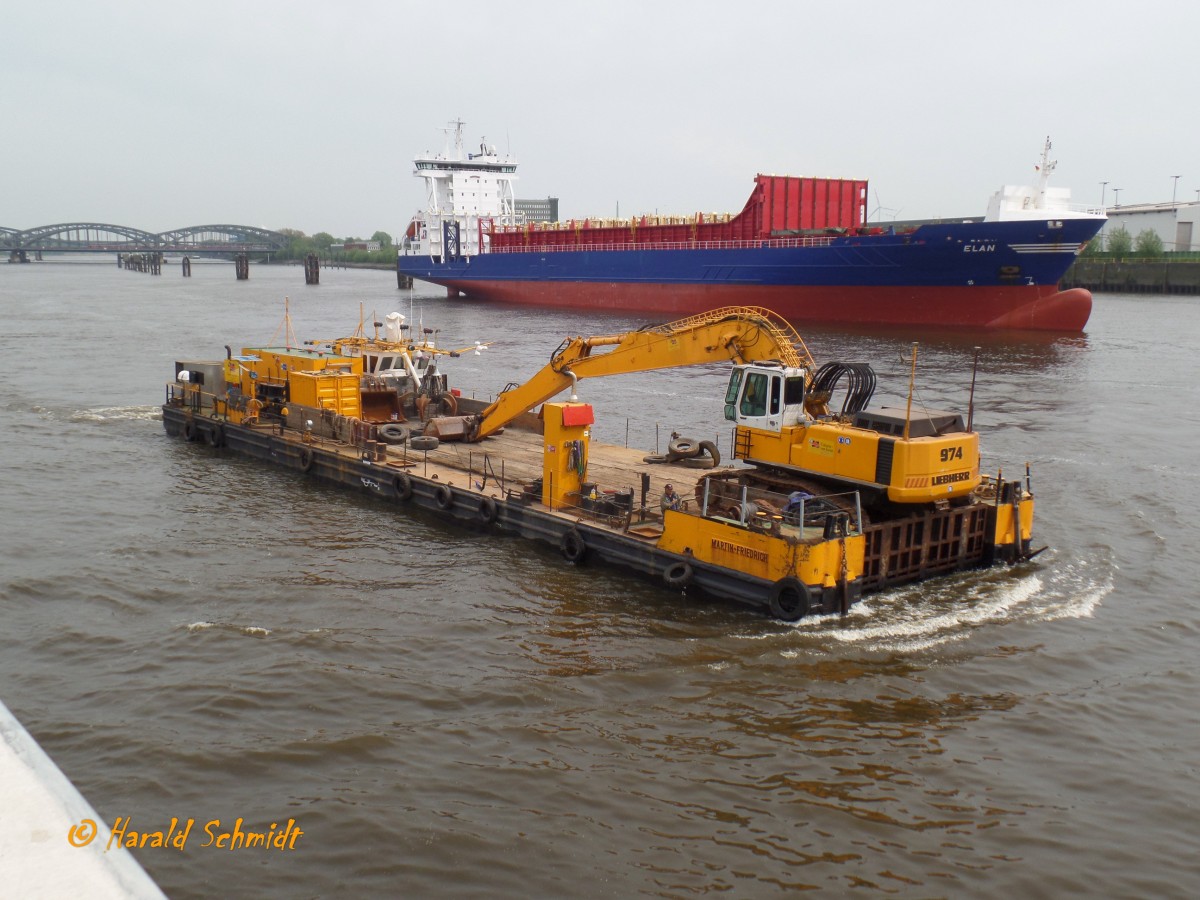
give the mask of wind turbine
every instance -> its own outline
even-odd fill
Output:
[[[868,218],[869,221],[873,217],[876,221],[881,221],[880,213],[883,212],[891,213],[892,220],[895,221],[896,216],[900,210],[882,206],[877,190],[875,192],[876,206]]]

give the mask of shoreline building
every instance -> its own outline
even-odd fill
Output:
[[[1150,230],[1157,234],[1166,252],[1200,252],[1200,202],[1175,203],[1165,202],[1108,207],[1105,211],[1107,215],[1107,222],[1094,240],[1101,242],[1101,248],[1107,248],[1107,236],[1122,226],[1135,241],[1143,231]]]

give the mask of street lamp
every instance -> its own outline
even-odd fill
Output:
[[[1115,197],[1114,206],[1119,208],[1119,192],[1123,189],[1119,188],[1114,188],[1114,193]]]
[[[1172,202],[1172,206],[1175,207],[1176,190],[1178,181],[1181,176],[1179,175],[1172,175],[1173,183]]]
[[[1101,211],[1103,212],[1105,208],[1105,192],[1108,181],[1103,181],[1099,183],[1102,185],[1102,190]],[[1200,191],[1198,191],[1198,195],[1200,195]]]

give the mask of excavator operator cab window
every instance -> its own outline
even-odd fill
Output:
[[[740,368],[734,368],[730,376],[725,399],[724,414],[725,419],[729,421],[736,421],[736,415],[738,396],[740,392],[741,385],[744,374],[744,370]]]
[[[784,395],[784,405],[789,406],[802,405],[804,401],[804,394],[805,380],[803,376],[789,376],[785,378]]]
[[[766,415],[768,395],[768,377],[765,373],[757,372],[749,372],[746,377],[746,384],[742,397],[739,410],[742,417],[758,417]]]

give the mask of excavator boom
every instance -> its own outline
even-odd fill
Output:
[[[569,338],[556,350],[548,364],[525,383],[507,390],[463,428],[466,440],[479,441],[573,385],[578,379],[728,361],[743,363],[758,360],[776,360],[786,366],[805,370],[806,381],[811,379],[815,365],[802,339],[791,325],[766,309],[754,307],[726,307],[673,322],[611,336]]]

